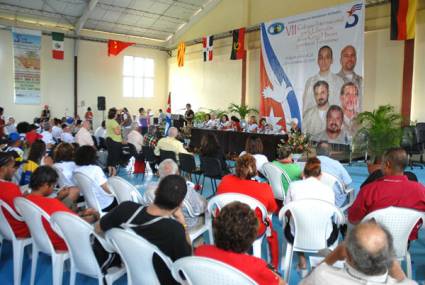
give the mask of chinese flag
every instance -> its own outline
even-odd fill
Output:
[[[108,56],[115,56],[117,55],[126,48],[135,44],[135,43],[124,42],[113,40],[108,40]]]

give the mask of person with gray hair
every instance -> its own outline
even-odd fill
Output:
[[[139,126],[137,122],[133,122],[131,125],[131,129],[127,136],[127,142],[135,146],[137,152],[139,153],[142,149],[143,144],[144,140],[143,136],[139,131]]]
[[[196,192],[194,183],[187,181],[187,191],[186,195],[184,199],[182,208],[183,212],[188,228],[191,229],[195,228],[203,224],[203,215],[206,209],[207,203],[206,199],[198,193]],[[172,175],[179,175],[179,170],[178,166],[174,160],[170,159],[165,159],[160,163],[158,167],[159,181],[152,182],[148,184],[142,198],[142,204],[146,206],[152,204],[155,198],[155,192],[158,186],[160,181],[167,176]]]
[[[352,183],[352,179],[348,172],[340,162],[330,157],[331,152],[331,148],[330,144],[325,141],[320,141],[316,148],[317,158],[320,160],[321,164],[322,171],[333,176],[339,180],[344,188],[348,187]],[[336,184],[332,187],[335,194],[335,205],[338,207],[342,207],[346,203],[347,199],[347,195],[343,189],[341,189],[340,185]]]
[[[91,125],[90,121],[86,120],[82,122],[81,127],[76,134],[75,137],[76,142],[81,146],[88,145],[94,147],[95,147],[95,143],[92,136],[90,132],[91,126]]]
[[[387,229],[373,220],[356,225],[349,233],[345,241],[341,244],[325,258],[323,262],[311,272],[311,274],[301,281],[300,285],[325,285],[342,284],[346,285],[363,284],[399,284],[404,285],[417,283],[407,278],[402,270],[398,261],[396,260],[393,245],[393,238]],[[338,261],[345,261],[344,268],[341,269],[331,266]]]
[[[178,129],[174,127],[170,127],[168,131],[168,136],[160,139],[157,144],[154,150],[155,155],[158,156],[160,155],[160,150],[162,150],[171,151],[175,153],[177,158],[179,153],[189,153],[184,147],[182,142],[178,140],[177,139],[178,133]]]

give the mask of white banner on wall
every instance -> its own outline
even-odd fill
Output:
[[[353,120],[360,110],[363,93],[364,18],[365,7],[363,1],[356,1],[351,3],[282,19],[278,19],[261,24],[261,40],[260,79],[261,95],[260,114],[276,127],[286,129],[292,119],[296,118],[303,132],[311,134],[314,140],[326,140],[333,143],[349,143],[356,130],[355,124]]]
[[[32,30],[20,29],[13,29],[12,32],[13,36],[14,70],[15,104],[40,104],[40,60],[41,38],[41,32]]]

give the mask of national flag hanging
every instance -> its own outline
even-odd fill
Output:
[[[54,59],[63,60],[64,58],[64,33],[62,33],[52,32],[52,56]]]
[[[185,49],[185,44],[186,43],[182,42],[178,45],[177,56],[178,67],[183,67],[184,65]]]
[[[233,60],[243,59],[244,58],[246,53],[244,45],[245,39],[245,28],[239,28],[241,29],[233,30],[232,33],[233,39],[231,55],[230,59]]]
[[[164,135],[166,136],[168,135],[168,131],[171,126],[172,122],[171,117],[171,92],[169,92],[167,107],[166,112],[166,117],[165,122],[166,122],[165,126]]]
[[[108,56],[115,56],[128,47],[133,45],[136,43],[118,41],[114,40],[108,40]]]
[[[391,0],[391,40],[406,40],[415,38],[415,27],[417,4],[417,0]]]
[[[204,62],[207,61],[212,61],[213,57],[213,42],[214,36],[204,36],[202,40],[203,44],[203,56]]]

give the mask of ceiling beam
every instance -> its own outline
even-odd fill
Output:
[[[173,34],[171,34],[171,36],[167,41],[166,46],[169,48],[177,44],[177,42],[182,35],[186,32],[195,24],[201,20],[201,18],[202,18],[215,8],[221,1],[222,0],[210,0],[210,1],[198,10],[189,20],[189,21],[181,25],[177,31]]]
[[[83,13],[81,17],[80,17],[75,25],[75,34],[78,35],[85,24],[89,17],[93,11],[99,0],[90,0],[90,1]]]

